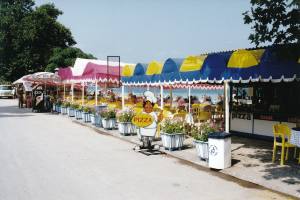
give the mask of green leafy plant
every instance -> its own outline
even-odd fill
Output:
[[[209,123],[204,123],[199,126],[201,127],[194,126],[191,131],[191,134],[194,139],[197,140],[205,142],[209,141],[208,140],[208,136],[211,132],[212,133],[219,131],[218,129],[211,124]]]
[[[71,104],[71,108],[76,109],[76,110],[79,109],[80,105],[75,103],[73,104]]]
[[[181,120],[177,119],[173,120],[175,119],[166,119],[162,122],[161,126],[162,132],[169,134],[180,134],[184,133],[184,122]]]
[[[70,107],[71,103],[67,101],[66,101],[62,103],[62,106],[66,107]]]
[[[95,115],[96,114],[96,110],[93,106],[91,109],[90,107],[90,113]]]
[[[100,116],[104,119],[115,119],[116,117],[116,111],[114,110],[105,110],[101,112],[100,111]]]
[[[82,111],[83,109],[83,112],[88,113],[90,113],[90,107],[84,106],[86,107],[83,107]]]
[[[135,114],[134,113],[132,110],[128,110],[126,111],[122,111],[119,113],[118,114],[118,121],[121,122],[131,122],[133,117],[134,117]]]

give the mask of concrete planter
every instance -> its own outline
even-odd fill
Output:
[[[120,133],[120,134],[125,135],[131,135],[136,133],[137,132],[136,130],[136,126],[135,126],[130,122],[119,122],[118,125],[118,129]]]
[[[82,111],[80,110],[75,110],[75,116],[76,120],[81,120],[82,118]]]
[[[91,118],[90,113],[86,112],[84,112],[82,113],[83,121],[86,123],[91,122]]]
[[[194,143],[196,148],[197,154],[197,155],[200,159],[205,160],[207,161],[209,157],[209,153],[208,142],[204,142],[199,140],[195,140]]]
[[[183,133],[173,134],[162,133],[161,136],[162,141],[164,148],[172,151],[173,150],[181,150],[181,149],[183,146],[184,139],[184,135]]]
[[[102,119],[102,125],[104,129],[110,129],[110,130],[115,128],[116,126],[116,119],[115,118],[113,119]]]
[[[67,113],[69,117],[74,117],[75,115],[75,110],[73,108],[69,107],[67,109]]]

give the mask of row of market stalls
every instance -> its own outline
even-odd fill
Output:
[[[155,61],[145,64],[139,63],[134,66],[124,66],[122,80],[123,86],[160,86],[162,91],[164,86],[183,86],[189,88],[195,85],[220,85],[224,86],[225,104],[225,128],[227,132],[245,133],[249,135],[269,136],[273,136],[272,125],[279,122],[285,122],[291,127],[295,127],[300,117],[300,86],[299,82],[300,74],[300,49],[298,45],[287,45],[283,46],[276,46],[258,49],[246,49],[240,50],[206,54],[197,56],[190,56],[184,59],[169,58],[163,64]]]
[[[300,74],[300,50],[299,45],[292,45],[272,46],[264,48],[254,49],[244,49],[233,51],[219,52],[193,56],[189,56],[183,59],[173,58],[169,58],[163,63],[157,61],[153,61],[147,64],[140,63],[132,64],[117,62],[109,62],[106,60],[94,60],[77,58],[74,67],[59,68],[57,75],[61,79],[56,81],[57,85],[63,88],[63,99],[66,99],[66,88],[69,87],[71,96],[71,101],[74,101],[74,88],[81,89],[83,104],[85,91],[88,82],[95,85],[95,104],[98,104],[97,91],[101,88],[121,87],[121,94],[122,108],[124,108],[126,100],[124,94],[125,88],[136,87],[143,87],[148,88],[155,87],[160,89],[160,96],[163,97],[164,89],[186,88],[188,92],[188,112],[191,108],[190,90],[194,88],[211,90],[212,89],[224,89],[224,98],[225,130],[249,135],[272,136],[272,125],[279,122],[286,122],[290,127],[294,127],[300,116],[300,96],[299,92],[300,86],[299,82]],[[160,108],[164,108],[164,100],[160,98]]]

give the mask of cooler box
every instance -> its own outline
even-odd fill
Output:
[[[231,135],[230,133],[222,132],[215,132],[217,133],[213,133],[209,134],[208,138],[209,152],[209,166],[210,168],[219,169],[224,169],[230,167],[231,167]]]

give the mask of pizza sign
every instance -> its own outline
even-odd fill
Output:
[[[140,113],[136,115],[135,115],[132,120],[132,122],[135,126],[140,127],[146,127],[153,123],[153,117],[151,115],[144,113]]]

